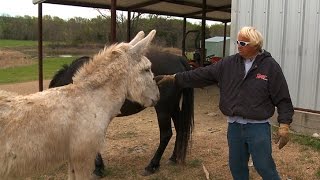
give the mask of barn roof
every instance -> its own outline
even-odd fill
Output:
[[[202,19],[203,0],[117,0],[117,10],[146,13],[172,16],[189,18]],[[206,20],[210,20],[224,22],[231,22],[231,0],[206,0],[206,8],[204,8],[206,13]],[[33,0],[34,4],[42,3],[46,3],[77,6],[86,7],[101,8],[106,9],[111,9],[111,0]]]

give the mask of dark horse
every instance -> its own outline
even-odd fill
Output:
[[[160,160],[172,135],[171,119],[172,119],[176,132],[176,138],[174,150],[169,160],[171,163],[184,163],[186,156],[189,140],[191,140],[191,136],[193,128],[194,104],[193,88],[186,88],[182,89],[172,85],[168,85],[160,88],[160,99],[155,108],[157,115],[160,132],[160,143],[158,148],[150,162],[142,175],[150,175],[160,168]],[[147,55],[152,64],[152,70],[155,75],[172,74],[189,70],[190,68],[186,61],[183,57],[158,50],[152,49]],[[51,81],[49,87],[50,88],[66,85],[73,82],[72,77],[85,62],[90,61],[89,57],[85,56],[73,61],[70,65],[66,65],[56,73],[54,77]],[[117,116],[128,116],[139,112],[145,108],[136,103],[126,100],[121,109],[121,114]],[[98,153],[95,163],[96,168],[94,173],[101,176],[104,165],[100,154]]]

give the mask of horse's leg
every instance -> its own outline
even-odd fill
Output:
[[[165,149],[166,149],[167,145],[170,140],[172,136],[171,119],[170,112],[169,114],[168,110],[161,109],[156,107],[156,110],[158,119],[158,123],[160,131],[160,143],[156,152],[148,165],[145,169],[144,173],[142,174],[145,176],[152,174],[157,170],[158,170],[160,165],[160,161]]]
[[[170,158],[169,159],[168,165],[169,164],[176,164],[177,162],[177,146],[178,136],[180,136],[181,135],[179,129],[178,130],[179,126],[178,125],[179,121],[178,123],[179,117],[179,113],[180,109],[179,108],[179,104],[177,104],[175,109],[173,113],[172,114],[172,118],[174,125],[176,133],[175,144],[173,152]]]

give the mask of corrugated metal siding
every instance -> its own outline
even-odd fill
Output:
[[[320,40],[320,0],[232,0],[231,31],[231,42],[235,42],[238,32],[242,26],[254,26],[264,35],[264,49],[270,52],[282,68],[288,83],[289,88],[293,103],[295,107],[320,111]],[[237,52],[235,43],[230,43],[230,55]]]

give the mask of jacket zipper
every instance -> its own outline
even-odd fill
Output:
[[[243,81],[249,76],[249,72],[250,73],[254,70],[258,68],[256,67],[258,67],[255,63],[249,70],[246,76],[244,76]]]

